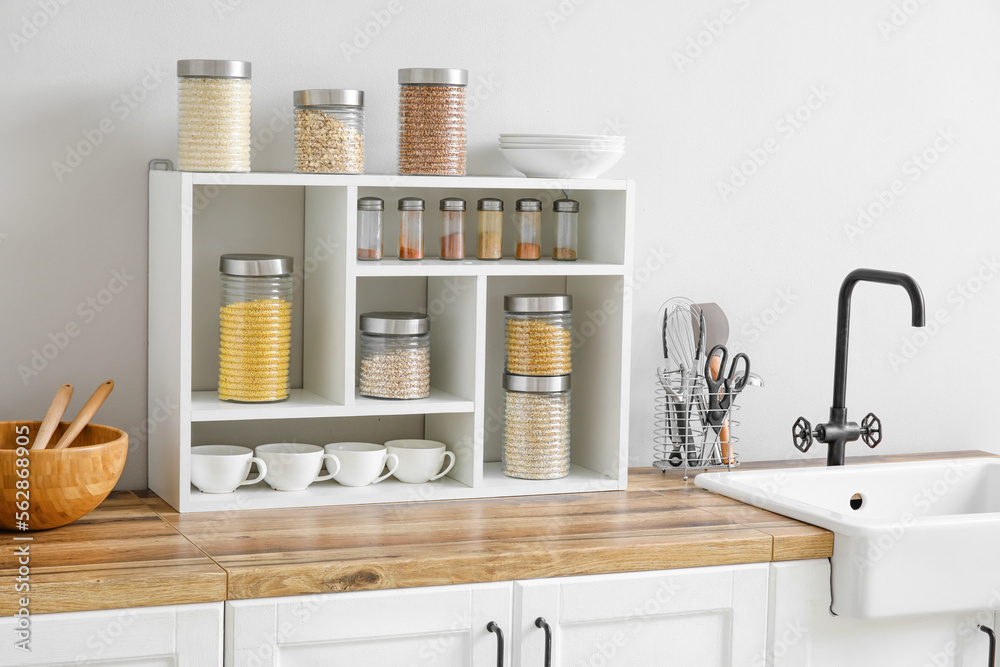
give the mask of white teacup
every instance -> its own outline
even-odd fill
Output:
[[[204,445],[191,447],[191,481],[197,489],[205,493],[233,493],[239,486],[257,483],[263,479],[267,472],[267,466],[264,460],[253,456],[253,451],[246,447],[231,445]],[[252,463],[257,463],[259,474],[254,479],[248,479]]]
[[[267,463],[267,471],[264,479],[273,489],[281,491],[292,491],[305,490],[312,482],[329,480],[339,471],[340,463],[336,456],[325,453],[322,447],[310,444],[290,443],[273,443],[258,446],[255,450],[256,454]],[[320,476],[324,460],[333,462],[335,469],[329,474]]]
[[[324,448],[327,453],[335,455],[340,462],[339,471],[334,474],[334,479],[343,486],[358,487],[379,483],[394,473],[398,466],[400,460],[396,454],[389,454],[385,446],[373,443],[361,442],[328,443]],[[389,472],[381,474],[386,465]],[[326,469],[330,470],[330,465],[328,461]]]
[[[453,453],[446,450],[446,445],[441,442],[429,440],[409,439],[387,441],[386,447],[390,455],[395,455],[399,462],[394,474],[398,480],[408,483],[422,483],[436,480],[442,477],[451,470],[455,462],[455,457]],[[451,459],[442,471],[442,465],[446,459]]]

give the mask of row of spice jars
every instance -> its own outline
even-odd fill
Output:
[[[377,197],[361,197],[357,204],[357,258],[363,260],[378,260],[383,258],[383,221],[384,201]],[[521,260],[538,260],[541,255],[541,201],[533,198],[518,199],[515,206],[515,228],[517,233],[515,258]],[[400,216],[398,258],[404,260],[424,259],[423,213],[425,208],[425,200],[415,197],[405,197],[398,200]],[[495,198],[483,198],[478,200],[478,227],[477,258],[483,260],[502,260],[503,200]],[[439,258],[449,260],[465,260],[465,199],[449,197],[440,200],[442,226]],[[579,202],[571,199],[560,199],[553,203],[556,241],[552,257],[557,260],[572,261],[577,259]]]

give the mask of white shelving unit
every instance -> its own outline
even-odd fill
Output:
[[[466,177],[354,176],[278,173],[218,174],[152,170],[149,174],[149,401],[149,487],[180,512],[526,495],[625,489],[627,474],[630,296],[624,280],[632,274],[634,187],[631,181]],[[571,472],[565,479],[546,481],[511,480],[499,472],[502,435],[503,295],[524,292],[563,292],[574,296],[574,325]],[[382,441],[403,436],[441,440],[456,454],[456,465],[446,478],[420,486],[389,480],[367,488],[346,488],[332,481],[317,483],[302,492],[277,492],[260,483],[225,495],[204,494],[190,485],[190,447],[219,442],[253,447],[267,442],[290,441],[318,444],[348,440]],[[362,262],[356,259],[356,200],[363,196],[379,196],[386,202],[384,239],[387,254],[393,254],[398,227],[396,200],[406,195],[425,198],[425,253],[435,256],[440,235],[439,199],[452,195],[466,199],[467,256],[475,256],[476,199],[491,196],[505,200],[504,255],[513,256],[513,205],[517,198],[532,196],[543,200],[543,252],[552,248],[551,200],[569,196],[581,201],[579,261],[443,260]],[[291,397],[284,402],[254,405],[226,403],[216,398],[220,254],[233,252],[261,252],[293,255],[295,265]],[[423,400],[397,401],[364,398],[357,393],[358,314],[374,310],[415,310],[431,315],[431,396]]]

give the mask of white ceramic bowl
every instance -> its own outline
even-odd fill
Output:
[[[569,150],[608,151],[623,151],[625,148],[624,144],[618,145],[594,144],[587,144],[583,143],[577,144],[569,144],[551,145],[527,143],[501,142],[498,147],[505,149],[548,149],[552,148]]]
[[[499,148],[500,152],[513,167],[528,177],[557,178],[597,178],[616,164],[624,154],[625,150],[609,150],[597,151],[590,149],[537,148],[533,149],[517,149]]]
[[[625,139],[615,140],[589,139],[550,141],[540,141],[527,138],[516,139],[514,138],[499,138],[499,145],[503,147],[512,146],[527,146],[541,148],[570,148],[578,146],[589,146],[607,148],[624,148],[626,144]]]
[[[612,135],[565,134],[527,133],[500,133],[498,137],[502,140],[521,141],[544,143],[552,143],[569,142],[574,143],[600,141],[624,141],[624,136]]]

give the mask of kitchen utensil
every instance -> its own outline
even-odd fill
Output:
[[[727,317],[722,309],[717,303],[710,302],[697,304],[699,311],[704,314],[706,333],[706,345],[705,349],[711,349],[718,345],[727,345],[730,329],[729,322]]]
[[[195,487],[205,493],[233,493],[240,485],[251,485],[263,480],[267,472],[267,465],[263,459],[253,456],[253,452],[250,448],[231,445],[203,445],[191,447],[191,480]],[[258,465],[258,475],[252,479],[248,479],[253,462]]]
[[[729,350],[723,345],[715,345],[706,358],[705,371],[705,381],[709,391],[707,417],[708,422],[719,433],[734,397],[744,388],[745,383],[735,383],[735,376],[742,360],[744,377],[750,374],[750,359],[745,353],[739,353],[734,356],[732,362],[727,368]],[[717,368],[713,374],[713,364]]]
[[[398,456],[399,464],[393,475],[399,480],[408,483],[422,483],[436,480],[447,474],[455,464],[455,455],[451,452],[447,451],[444,443],[430,440],[408,439],[387,441],[386,446],[389,453]],[[442,471],[441,467],[446,460],[450,460]]]
[[[53,448],[58,450],[69,446],[73,439],[77,437],[104,402],[115,386],[113,380],[108,380],[100,385],[90,397],[73,421]]]
[[[325,452],[323,448],[315,445],[295,443],[272,443],[258,446],[255,450],[256,455],[265,461],[266,467],[265,481],[274,489],[280,491],[297,491],[306,489],[313,482],[330,480],[339,472],[340,462],[336,456]],[[324,461],[333,461],[335,468],[326,475],[320,475]]]
[[[728,463],[730,459],[729,424],[728,418],[725,418],[721,427],[718,431],[718,435],[719,455],[724,463]],[[713,356],[710,360],[710,371],[712,380],[718,380],[721,363],[721,357],[717,356]]]
[[[326,444],[324,448],[327,452],[336,456],[340,462],[340,468],[334,476],[335,480],[343,486],[354,487],[360,487],[378,483],[385,480],[394,473],[399,464],[399,458],[394,454],[389,454],[387,448],[381,444],[362,442],[342,442]],[[388,471],[383,476],[382,471],[387,467]]]
[[[64,384],[57,391],[47,411],[37,435],[30,449],[44,449],[50,440],[64,413],[72,396],[73,390],[73,384]]]
[[[625,154],[624,149],[602,149],[526,148],[499,148],[501,154],[514,168],[529,177],[557,178],[597,178],[614,166]]]

